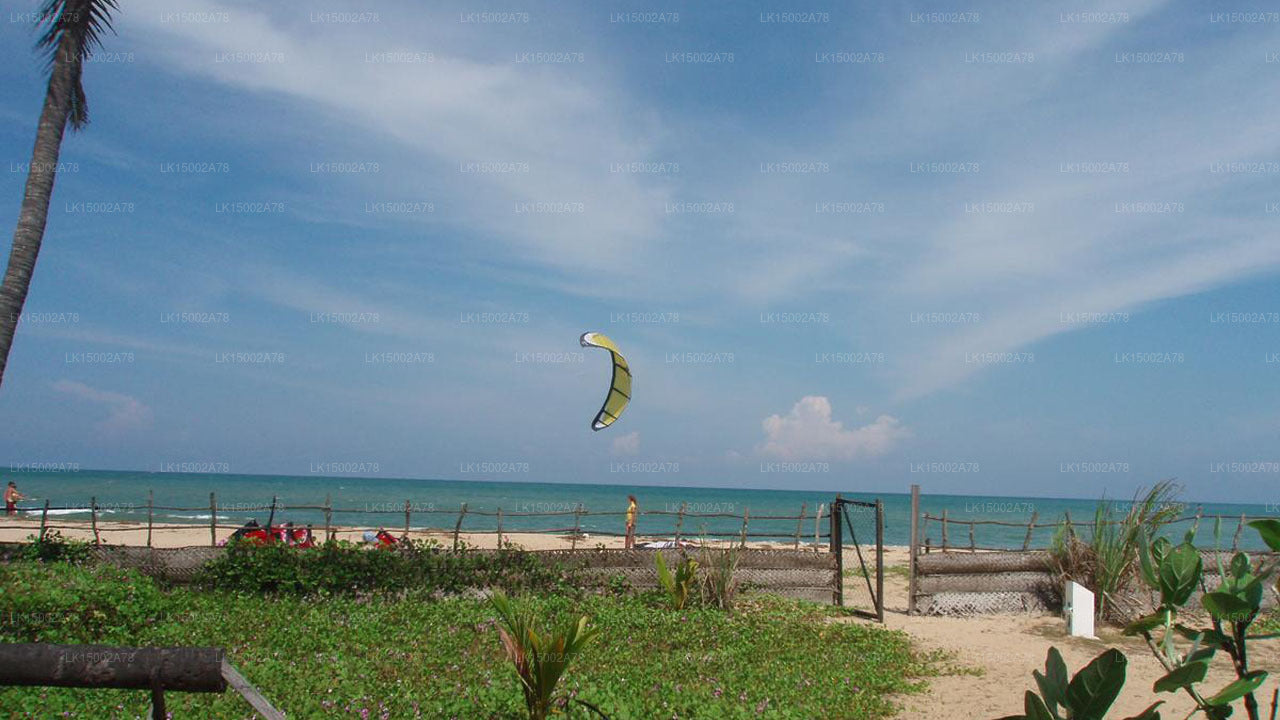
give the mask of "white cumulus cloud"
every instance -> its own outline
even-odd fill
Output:
[[[616,455],[634,455],[639,452],[640,440],[640,435],[638,431],[631,432],[614,438],[612,442],[612,452]]]
[[[106,408],[108,415],[98,426],[104,433],[115,434],[146,427],[152,419],[152,410],[139,400],[129,395],[96,389],[80,382],[68,380],[59,380],[52,385],[54,390]]]
[[[757,449],[761,454],[789,460],[843,460],[883,454],[899,441],[909,436],[910,432],[896,417],[881,415],[868,425],[846,429],[841,422],[832,419],[832,407],[828,398],[823,396],[804,396],[786,416],[775,414],[765,418],[762,424],[766,435],[766,442]]]

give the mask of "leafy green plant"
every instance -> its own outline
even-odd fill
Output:
[[[1144,493],[1139,491],[1123,513],[1118,505],[1110,500],[1103,499],[1096,506],[1093,525],[1087,537],[1083,538],[1075,532],[1075,527],[1065,522],[1054,536],[1050,551],[1062,579],[1075,581],[1095,591],[1095,610],[1101,618],[1126,620],[1138,613],[1131,613],[1126,619],[1122,610],[1122,595],[1137,582],[1137,561],[1142,534],[1155,538],[1163,527],[1180,515],[1182,506],[1175,501],[1181,489],[1170,481],[1162,481],[1154,485]]]
[[[1027,690],[1024,696],[1024,714],[1004,717],[1000,720],[1103,720],[1122,689],[1126,679],[1127,659],[1119,650],[1111,649],[1099,655],[1072,677],[1068,678],[1068,669],[1059,651],[1055,648],[1049,648],[1044,673],[1032,672],[1040,694]],[[1157,702],[1129,720],[1161,720],[1157,709],[1161,702]]]
[[[663,552],[659,551],[654,554],[659,583],[665,592],[672,609],[679,610],[684,609],[692,593],[696,581],[698,562],[688,557],[682,553],[674,574],[669,570]]]
[[[1153,686],[1156,692],[1186,692],[1199,710],[1212,720],[1227,718],[1232,714],[1232,703],[1241,699],[1250,720],[1261,720],[1260,708],[1254,693],[1268,678],[1267,672],[1250,668],[1248,642],[1274,636],[1251,634],[1251,627],[1260,614],[1265,586],[1277,569],[1262,562],[1253,563],[1245,553],[1235,553],[1228,564],[1223,565],[1220,553],[1215,553],[1220,584],[1211,592],[1204,584],[1202,558],[1193,543],[1194,527],[1177,547],[1162,537],[1149,543],[1144,535],[1140,555],[1142,579],[1160,594],[1160,603],[1155,612],[1131,623],[1125,630],[1126,634],[1142,636],[1168,673]],[[1206,678],[1212,659],[1219,650],[1228,656],[1237,679],[1208,697],[1196,686]],[[1210,628],[1195,628],[1178,621],[1197,586],[1204,589],[1200,603],[1210,618]],[[1272,550],[1280,551],[1280,520],[1260,520],[1250,524]],[[1178,637],[1191,644],[1184,653],[1178,649]],[[1220,524],[1215,524],[1215,539],[1220,535]]]
[[[618,573],[610,576],[607,582],[607,589],[613,596],[622,596],[630,593],[632,589],[631,585],[625,574]]]
[[[739,581],[736,573],[740,556],[739,551],[731,545],[718,551],[705,546],[702,553],[705,570],[700,583],[702,601],[708,605],[724,610],[732,610],[739,591]]]
[[[1216,590],[1206,587],[1202,556],[1194,544],[1196,530],[1194,526],[1177,546],[1164,537],[1150,541],[1144,529],[1138,531],[1137,553],[1140,579],[1160,596],[1157,610],[1127,625],[1125,634],[1141,636],[1167,673],[1152,685],[1155,693],[1185,692],[1196,705],[1192,714],[1201,713],[1210,720],[1223,720],[1234,715],[1233,702],[1242,701],[1249,720],[1262,720],[1261,710],[1254,693],[1268,679],[1268,673],[1249,666],[1249,642],[1276,636],[1251,633],[1251,627],[1259,616],[1265,587],[1276,574],[1277,566],[1264,560],[1254,562],[1244,553],[1235,553],[1228,564],[1222,563],[1222,553],[1215,553],[1219,582]],[[1023,715],[1010,717],[1031,720],[1091,718],[1101,720],[1123,687],[1126,658],[1115,649],[1103,653],[1068,683],[1065,665],[1056,649],[1050,649],[1044,674],[1034,673],[1040,693],[1026,692]],[[1206,679],[1212,661],[1219,650],[1229,658],[1237,679],[1211,694],[1198,687]],[[1195,628],[1180,620],[1189,613],[1186,608],[1197,588],[1202,590],[1201,604],[1210,619],[1210,628]],[[1280,552],[1280,520],[1260,520],[1250,524],[1273,551]],[[1139,715],[1135,720],[1159,720],[1158,702]],[[1274,694],[1269,717],[1274,720],[1279,709]],[[1220,539],[1220,523],[1215,524],[1215,537]]]
[[[495,593],[489,600],[499,616],[500,625],[498,631],[506,657],[510,660],[520,681],[529,720],[544,720],[551,713],[556,697],[556,687],[572,660],[598,635],[598,631],[587,628],[588,617],[582,616],[558,630],[540,633],[535,629],[533,612],[527,608],[517,608],[503,593]],[[566,698],[589,708],[604,716],[594,706],[577,698]]]

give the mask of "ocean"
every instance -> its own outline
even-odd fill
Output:
[[[807,518],[801,525],[802,542],[813,543],[817,507],[828,507],[836,494],[826,491],[487,481],[115,471],[82,470],[53,472],[27,471],[0,473],[0,480],[13,480],[28,499],[18,504],[23,513],[37,517],[48,499],[52,515],[67,519],[88,519],[91,499],[96,499],[102,521],[146,521],[148,492],[154,492],[154,506],[173,509],[154,509],[154,522],[193,524],[210,520],[210,492],[216,493],[218,525],[236,526],[252,518],[265,525],[274,496],[277,522],[324,525],[324,512],[298,506],[321,506],[331,497],[334,525],[403,529],[405,504],[409,501],[411,528],[454,528],[463,502],[468,505],[462,531],[495,531],[500,508],[504,533],[574,527],[574,508],[619,514],[580,517],[584,533],[621,533],[628,494],[636,495],[642,513],[636,525],[639,535],[672,535],[676,516],[643,513],[653,511],[678,512],[683,506],[690,515],[683,520],[682,536],[738,534],[747,513],[752,540],[792,540],[802,504]],[[973,536],[978,547],[1022,547],[1032,513],[1039,515],[1031,546],[1046,547],[1067,511],[1075,521],[1091,521],[1096,504],[1094,500],[928,494],[926,487],[921,496],[921,511],[936,517],[947,511],[950,545],[969,546],[969,520],[1019,523],[1022,527],[975,524]],[[846,499],[884,502],[886,544],[907,545],[911,499],[908,493],[843,493]],[[1222,544],[1229,547],[1240,517],[1280,516],[1280,509],[1274,506],[1187,502],[1185,515],[1201,510],[1205,516],[1223,515]],[[874,540],[873,515],[855,508],[849,517],[860,542]],[[1213,520],[1202,520],[1198,545],[1213,546]],[[1263,549],[1253,530],[1246,529],[1239,544],[1246,549]],[[941,542],[939,522],[929,521],[924,532],[934,546]],[[1179,536],[1191,524],[1174,525]],[[557,516],[526,515],[551,512],[569,513]],[[692,517],[695,512],[713,517]]]

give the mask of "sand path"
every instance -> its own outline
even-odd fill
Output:
[[[1138,714],[1155,700],[1166,700],[1161,716],[1181,720],[1195,707],[1184,694],[1153,694],[1151,687],[1165,672],[1140,639],[1124,637],[1117,629],[1099,628],[1099,641],[1068,637],[1064,620],[1055,616],[989,615],[958,618],[907,616],[907,579],[903,570],[885,572],[886,627],[906,631],[921,650],[943,650],[951,657],[949,674],[929,679],[928,693],[900,698],[904,709],[898,717],[905,719],[990,720],[1022,712],[1024,692],[1036,689],[1031,670],[1042,669],[1049,647],[1056,646],[1062,653],[1070,671],[1074,673],[1107,648],[1118,648],[1129,657],[1128,680],[1109,717],[1122,718]],[[1269,710],[1270,691],[1278,686],[1274,674],[1280,672],[1280,640],[1257,642],[1252,649],[1251,667],[1272,671],[1273,677],[1264,687],[1267,697],[1258,699]],[[1217,658],[1204,686],[1215,691],[1235,679],[1228,659]],[[886,568],[907,566],[907,553],[903,548],[886,548]],[[846,598],[866,598],[865,580],[846,577]],[[1242,706],[1237,709],[1236,717],[1245,717]],[[857,619],[841,619],[853,622],[869,622]]]

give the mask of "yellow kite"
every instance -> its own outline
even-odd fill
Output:
[[[586,332],[580,338],[580,346],[601,348],[610,351],[613,365],[611,385],[600,410],[592,422],[592,429],[598,431],[610,426],[617,420],[627,406],[631,398],[632,376],[627,363],[614,342],[602,333]]]

